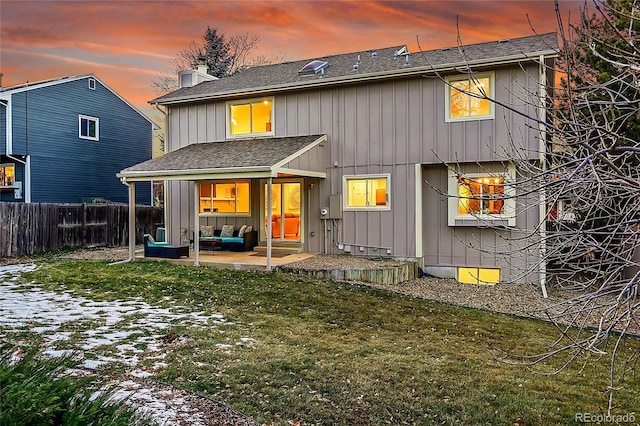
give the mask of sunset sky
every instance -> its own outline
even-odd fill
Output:
[[[256,54],[281,57],[288,61],[407,44],[411,52],[417,51],[417,39],[425,50],[457,45],[458,29],[462,43],[466,44],[556,31],[557,23],[553,0],[457,1],[267,1],[161,0],[59,1],[0,0],[0,71],[4,74],[1,85],[7,86],[71,75],[94,74],[118,93],[152,118],[153,113],[147,102],[159,95],[151,84],[160,74],[171,72],[171,59],[193,40],[200,39],[208,26],[215,27],[225,35],[247,34],[261,38]],[[560,0],[560,9],[566,20],[571,12],[571,21],[575,22],[584,0]]]

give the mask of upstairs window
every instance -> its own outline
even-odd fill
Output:
[[[250,186],[249,182],[233,181],[226,181],[218,183],[204,183],[200,184],[200,192],[199,213],[206,215],[217,215],[230,216],[234,215],[243,216],[250,216]]]
[[[493,73],[482,73],[476,74],[472,73],[468,75],[446,77],[446,96],[445,100],[446,110],[445,117],[447,122],[484,119],[490,119],[494,117],[494,104],[488,99],[493,95],[494,77]]]
[[[13,187],[15,180],[15,164],[0,164],[0,187]]]
[[[361,175],[359,176],[344,176],[345,210],[390,210],[389,184],[390,175]]]
[[[98,141],[99,139],[99,119],[97,118],[83,115],[79,115],[79,138]]]
[[[269,136],[273,135],[273,98],[265,98],[261,99],[257,99],[229,102],[227,105],[227,135],[230,137],[245,136],[249,135],[256,136]]]
[[[449,226],[474,226],[494,223],[515,226],[515,208],[514,189],[511,183],[516,170],[510,165],[507,170],[496,172],[466,173],[457,173],[453,170],[449,171]]]

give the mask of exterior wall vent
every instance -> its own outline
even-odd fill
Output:
[[[89,78],[88,81],[88,88],[91,90],[95,90],[96,88],[96,80],[92,78]]]

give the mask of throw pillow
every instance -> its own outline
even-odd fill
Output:
[[[155,239],[151,236],[153,235],[147,234],[147,239],[149,243],[155,243]]]
[[[223,237],[233,237],[234,227],[234,225],[226,225],[226,224],[222,226],[222,228],[220,236]]]
[[[242,225],[238,232],[238,237],[242,238],[244,235],[246,231],[247,227],[247,225]]]
[[[245,230],[245,234],[252,231],[253,229],[253,228],[250,224]]]
[[[214,235],[214,227],[212,226],[208,226],[204,225],[200,227],[201,236],[204,237],[213,237]]]

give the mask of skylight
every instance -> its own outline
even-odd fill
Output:
[[[303,67],[298,73],[302,76],[313,75],[318,73],[328,67],[328,62],[320,60],[315,60],[310,62]]]

